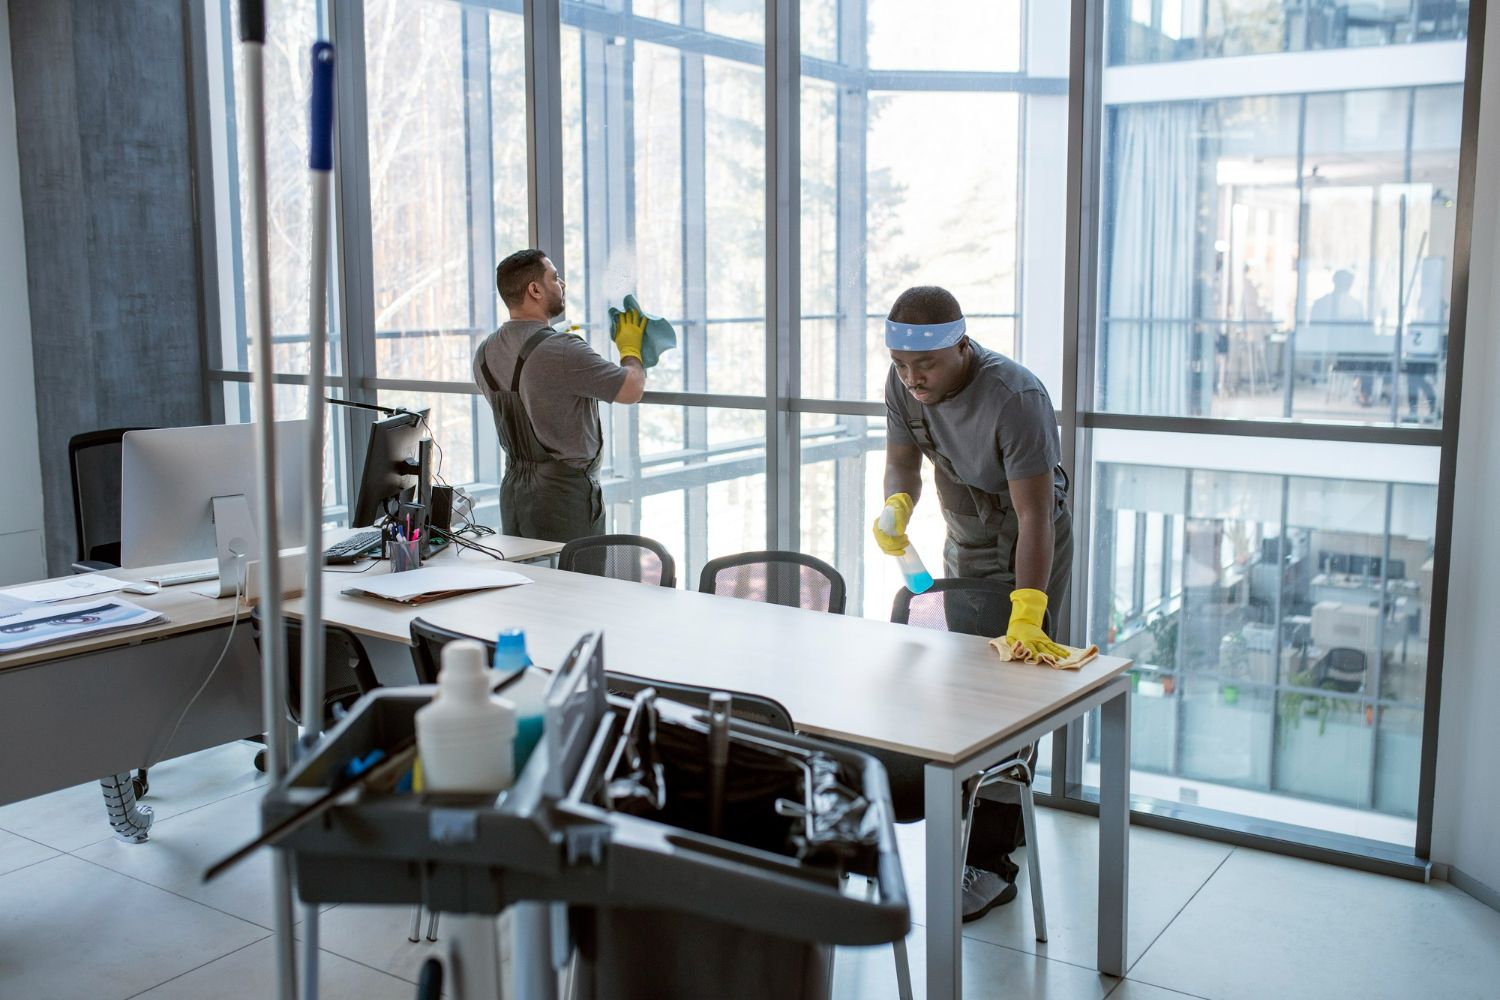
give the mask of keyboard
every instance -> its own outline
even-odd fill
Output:
[[[353,563],[378,548],[382,542],[382,534],[377,528],[357,533],[324,549],[323,554],[324,564],[342,564]]]
[[[161,587],[168,587],[203,582],[217,579],[219,575],[217,567],[204,570],[191,571],[161,576],[149,579],[148,582],[154,583]]]

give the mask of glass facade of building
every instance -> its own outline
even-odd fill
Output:
[[[339,46],[341,107],[329,374],[334,394],[430,410],[444,479],[476,495],[481,519],[495,525],[503,455],[469,371],[474,349],[505,316],[492,282],[495,262],[542,231],[567,283],[567,319],[607,355],[609,311],[628,292],[675,324],[681,345],[653,370],[644,404],[606,409],[603,479],[610,530],[652,535],[673,551],[685,587],[710,557],[770,545],[769,522],[792,526],[778,541],[832,562],[848,581],[850,613],[885,619],[902,578],[867,530],[882,497],[885,354],[880,324],[895,295],[911,284],[944,284],[961,300],[975,340],[1023,361],[1042,378],[1078,446],[1074,638],[1135,659],[1135,792],[1204,817],[1238,817],[1409,847],[1413,843],[1430,626],[1439,444],[1447,367],[1468,4],[1323,0],[1112,0],[1102,8],[1096,194],[1087,328],[1064,328],[1068,202],[1070,59],[1083,45],[1068,4],[1049,0],[802,0],[794,246],[768,246],[767,0],[565,0],[556,51],[562,151],[552,203],[531,205],[525,23],[520,0],[306,0],[274,9],[269,93],[273,317],[284,414],[305,408],[307,217],[304,41],[322,27]],[[221,331],[214,374],[226,420],[251,418],[245,310],[235,0],[220,0],[206,39],[224,123],[212,136]],[[365,417],[333,410],[325,498],[333,521],[347,509]],[[774,373],[766,363],[776,326],[766,270],[790,259],[801,299]],[[930,483],[909,533],[930,566],[940,561],[943,526]],[[1087,789],[1093,749],[1086,730],[1069,771]],[[794,445],[771,447],[786,420]]]

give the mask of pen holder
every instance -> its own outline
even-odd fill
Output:
[[[391,572],[396,573],[419,568],[422,564],[420,540],[403,540],[393,539],[388,542],[391,565]]]

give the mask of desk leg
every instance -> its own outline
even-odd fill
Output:
[[[926,907],[927,929],[926,981],[928,999],[960,998],[962,987],[961,948],[961,903],[960,888],[963,860],[960,856],[962,831],[960,814],[961,786],[956,769],[929,762],[925,768],[926,870]]]
[[[1129,814],[1130,724],[1128,687],[1122,686],[1121,692],[1101,705],[1101,753],[1099,839],[1098,930],[1098,970],[1122,978],[1127,970],[1127,921],[1129,854]]]

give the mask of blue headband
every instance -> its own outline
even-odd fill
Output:
[[[959,342],[967,330],[963,317],[948,323],[923,325],[899,324],[887,319],[885,325],[885,341],[887,349],[915,352],[933,351],[953,346]]]

